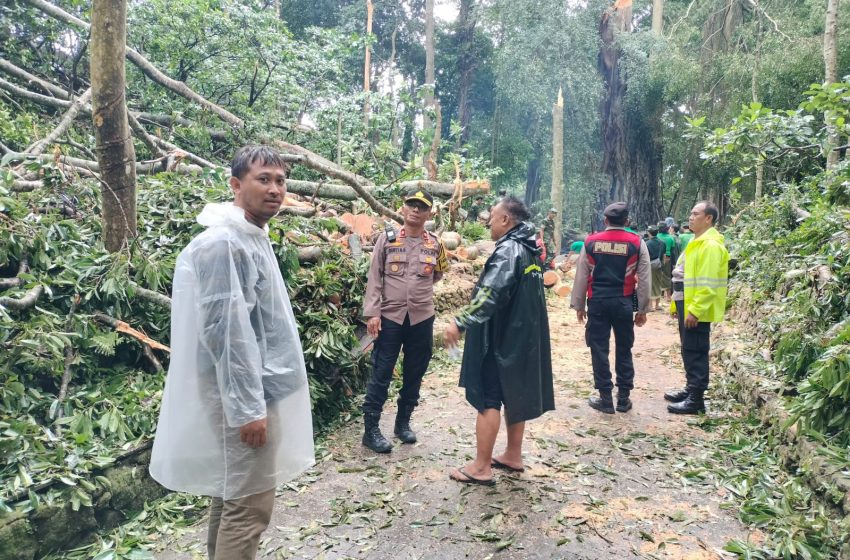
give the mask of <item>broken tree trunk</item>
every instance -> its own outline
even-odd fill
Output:
[[[136,236],[135,152],[130,133],[125,98],[125,57],[120,55],[124,50],[126,38],[126,0],[94,0],[92,5],[91,54],[92,111],[98,161],[101,172],[101,188],[103,220],[103,239],[106,250],[116,252],[124,248],[130,239]]]
[[[553,107],[553,141],[551,198],[552,205],[557,211],[554,231],[555,255],[560,255],[563,223],[563,212],[565,207],[564,198],[564,185],[563,164],[564,160],[563,123],[564,104],[562,91],[559,87],[557,100]]]

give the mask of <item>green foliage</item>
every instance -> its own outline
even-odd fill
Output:
[[[488,229],[484,225],[477,222],[465,222],[461,227],[459,232],[462,236],[464,238],[470,241],[475,241],[487,239],[490,237]]]

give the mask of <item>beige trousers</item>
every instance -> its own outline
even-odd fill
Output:
[[[207,544],[209,559],[213,560],[217,557],[221,560],[253,560],[256,556],[261,535],[269,524],[274,504],[275,488],[267,491],[237,499],[224,501],[220,498],[213,498],[210,507],[210,518]]]

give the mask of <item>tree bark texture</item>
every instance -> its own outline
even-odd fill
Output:
[[[839,0],[828,0],[825,24],[823,48],[823,53],[825,65],[825,83],[830,84],[837,81],[837,62],[838,18]],[[831,148],[840,145],[840,139],[834,126],[828,126],[827,159],[827,169],[834,169],[839,160],[839,152]],[[825,114],[826,120],[830,121],[830,116]]]
[[[366,33],[367,41],[364,58],[364,73],[363,90],[366,95],[364,103],[364,129],[368,137],[368,132],[370,116],[370,110],[371,112],[369,97],[371,81],[371,48],[368,41],[372,33],[373,7],[372,0],[366,0],[367,17],[366,26]]]
[[[428,111],[434,104],[435,79],[434,60],[434,0],[425,0],[425,53],[426,57],[424,103],[425,111],[423,117],[423,125],[425,130],[430,129],[433,125]]]
[[[472,10],[474,6],[474,0],[461,0],[457,21],[456,40],[459,55],[458,64],[459,81],[458,102],[458,120],[462,128],[461,133],[457,140],[457,148],[461,147],[468,142],[470,131],[471,114],[470,107],[470,93],[477,60],[473,48],[474,34],[476,21],[472,14]]]
[[[598,59],[598,68],[603,78],[604,92],[600,110],[603,154],[602,171],[610,177],[609,188],[597,197],[597,209],[599,216],[604,206],[614,201],[624,201],[629,205],[631,221],[641,225],[653,223],[660,218],[660,203],[659,182],[662,166],[661,147],[658,141],[659,115],[644,115],[625,108],[626,84],[620,72],[620,51],[615,39],[615,30],[622,32],[627,30],[631,24],[630,18],[609,9],[603,14],[600,24],[601,47]],[[600,223],[597,218],[594,223],[597,227]]]
[[[562,233],[563,215],[565,206],[564,195],[564,135],[563,124],[564,104],[562,90],[559,89],[557,101],[553,106],[553,125],[552,172],[551,199],[552,205],[558,212],[555,221],[555,254],[560,255]]]
[[[651,28],[653,33],[659,36],[663,35],[663,18],[664,0],[653,0],[652,19],[652,26]]]
[[[121,250],[136,233],[135,152],[130,134],[125,97],[125,60],[124,54],[126,38],[126,0],[94,0],[92,7],[91,45],[92,117],[95,131],[96,149],[101,176],[101,183],[103,222],[103,240],[108,251],[115,252]]]

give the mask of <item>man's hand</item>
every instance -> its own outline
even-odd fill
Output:
[[[240,427],[241,441],[245,443],[252,448],[259,448],[265,446],[267,439],[267,418],[262,418],[264,419],[257,420]]]
[[[378,338],[381,327],[381,316],[369,318],[367,324],[367,334],[374,339]]]
[[[647,320],[647,316],[646,313],[643,313],[639,312],[635,314],[634,321],[635,326],[640,327],[644,326]]]
[[[576,310],[576,316],[579,323],[580,324],[584,324],[585,321],[587,317],[587,314],[585,310]]]
[[[697,328],[699,321],[699,319],[691,313],[688,313],[684,321],[686,328],[690,329]]]
[[[444,331],[443,336],[446,349],[450,347],[456,346],[461,336],[461,334],[457,325],[454,321],[451,321]]]

